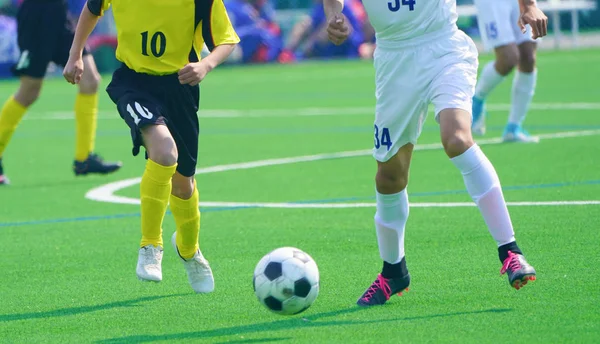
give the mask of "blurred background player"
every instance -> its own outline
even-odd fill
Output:
[[[435,106],[435,118],[440,126],[441,140],[446,154],[461,173],[467,191],[479,209],[491,235],[496,242],[498,255],[502,266],[500,272],[507,275],[510,286],[518,289],[535,278],[536,271],[526,260],[516,242],[515,235],[498,176],[492,164],[473,139],[471,133],[471,103],[477,74],[478,54],[474,42],[456,26],[456,2],[445,0],[421,2],[398,0],[388,2],[365,0],[365,6],[377,35],[377,47],[374,55],[376,99],[373,157],[377,160],[376,185],[376,213],[374,218],[379,250],[383,263],[381,273],[357,301],[358,306],[369,307],[386,303],[392,295],[403,292],[409,285],[411,279],[407,267],[404,249],[404,234],[409,212],[407,185],[413,149],[420,135],[429,104]],[[328,37],[336,44],[342,44],[350,36],[351,30],[342,14],[343,0],[324,0]],[[533,32],[537,38],[546,34],[547,17],[529,0],[520,0],[523,10],[521,20],[537,25]]]
[[[66,0],[26,0],[21,3],[17,17],[17,25],[18,43],[21,53],[17,63],[12,70],[21,79],[17,92],[5,102],[0,113],[0,184],[8,184],[8,179],[4,174],[2,163],[3,154],[15,130],[28,109],[38,99],[49,62],[63,66],[67,61],[74,31],[74,22],[68,12]],[[100,79],[92,56],[85,50],[83,60],[86,67],[75,102],[76,137],[73,167],[75,175],[84,175],[92,173],[104,174],[116,171],[122,166],[120,162],[113,163],[105,162],[93,152],[96,134],[98,99],[97,91]]]
[[[345,5],[342,13],[345,17],[351,31],[349,38],[340,45],[336,45],[329,41],[327,33],[327,21],[324,13],[323,0],[315,0],[311,12],[294,25],[290,33],[285,49],[284,54],[292,55],[296,58],[300,59],[313,57],[326,58],[346,57],[350,58],[359,57],[360,48],[364,41],[363,24],[367,19],[362,3],[358,0],[344,0]]]
[[[162,224],[169,204],[176,224],[176,230],[170,241],[180,257],[193,290],[198,293],[208,293],[214,291],[214,280],[209,264],[200,251],[198,242],[200,225],[199,196],[194,176],[197,162],[199,127],[197,112],[199,105],[199,83],[231,54],[239,40],[230,22],[222,0],[168,1],[161,0],[131,1],[114,0],[112,8],[119,42],[116,52],[117,59],[123,63],[114,73],[107,92],[130,129],[134,155],[139,154],[140,146],[145,146],[147,161],[140,185],[141,213],[141,238],[136,273],[140,280],[158,282],[162,280],[162,263],[163,251]],[[67,63],[62,74],[68,82],[76,84],[82,81],[86,66],[82,56],[86,41],[98,22],[99,18],[110,5],[110,0],[88,0],[81,14]],[[211,54],[199,60],[200,52],[205,44]]]
[[[281,30],[275,19],[275,13],[272,4],[266,0],[230,0],[226,2],[228,14],[236,32],[240,38],[240,42],[228,60],[229,62],[254,63],[263,63],[277,61],[283,49],[283,39]]]
[[[518,0],[474,0],[477,11],[477,18],[480,31],[486,50],[494,49],[495,59],[484,66],[480,74],[473,99],[473,133],[480,135],[485,134],[486,128],[485,124],[486,114],[484,106],[485,100],[490,93],[517,67],[516,73],[513,80],[511,106],[506,127],[503,134],[503,142],[538,142],[539,138],[530,135],[522,126],[535,91],[537,72],[535,63],[536,55],[536,42],[532,38],[530,26],[525,29],[519,22],[520,10]],[[527,0],[533,4],[534,0]]]

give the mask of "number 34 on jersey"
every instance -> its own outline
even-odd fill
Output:
[[[395,12],[399,11],[402,7],[404,7],[408,6],[408,10],[410,11],[414,11],[414,7],[416,3],[416,0],[392,0],[388,2],[388,8],[391,12]]]

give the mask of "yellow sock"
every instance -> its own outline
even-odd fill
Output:
[[[192,258],[199,248],[198,244],[200,224],[200,213],[198,205],[199,199],[199,195],[197,189],[195,189],[190,199],[185,200],[172,195],[170,197],[170,207],[176,223],[177,231],[176,241],[179,252],[182,258],[187,259]]]
[[[76,135],[76,141],[75,160],[81,162],[85,161],[94,150],[97,124],[98,104],[98,94],[86,94],[78,93],[75,103]]]
[[[0,113],[0,157],[2,156],[15,130],[26,112],[27,108],[19,103],[11,96],[4,104]]]
[[[142,177],[140,186],[141,198],[141,224],[142,236],[140,248],[150,244],[157,246],[163,247],[162,234],[162,225],[171,192],[171,179],[176,169],[176,164],[172,166],[161,166],[148,158],[145,171]]]

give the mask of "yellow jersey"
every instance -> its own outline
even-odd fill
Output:
[[[112,6],[117,32],[117,41],[116,58],[136,72],[154,75],[174,74],[190,61],[197,61],[204,44],[212,51],[214,47],[224,44],[237,44],[240,40],[231,23],[222,0],[88,0],[87,6],[91,13],[101,16],[105,10]]]

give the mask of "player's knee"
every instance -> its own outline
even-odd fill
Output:
[[[98,89],[101,81],[101,77],[99,73],[97,72],[93,72],[95,73],[90,73],[85,75],[82,79],[79,85],[80,89],[80,92],[86,94],[93,94],[98,92]]]
[[[498,73],[502,75],[508,75],[519,63],[520,58],[518,49],[504,49],[500,51],[497,51],[496,55],[496,59],[495,66]]]
[[[470,148],[474,143],[473,139],[470,132],[461,132],[463,131],[442,138],[442,143],[445,151],[448,157],[453,158],[460,155]]]
[[[186,177],[176,172],[172,179],[172,194],[177,197],[183,199],[190,199],[192,196],[195,188],[194,181],[194,177]]]
[[[19,88],[15,94],[14,97],[17,102],[26,107],[28,107],[34,103],[38,98],[40,94],[41,90],[41,83],[30,83],[22,82]]]
[[[377,189],[380,193],[384,193],[388,194],[395,193],[399,192],[403,190],[407,187],[408,179],[408,174],[401,171],[397,171],[384,168],[380,166],[378,169],[376,176],[376,185]]]
[[[526,54],[521,54],[521,56],[519,62],[519,70],[522,72],[526,73],[530,73],[534,71],[536,63],[536,57],[535,53],[530,53]]]
[[[172,166],[178,161],[178,153],[175,141],[174,140],[165,126],[159,125],[153,125],[142,128],[142,134],[144,143],[148,156],[148,158],[160,165],[167,166]]]

